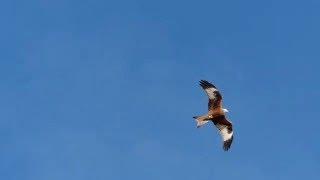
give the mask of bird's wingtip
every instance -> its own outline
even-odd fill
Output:
[[[224,151],[228,151],[230,148],[233,140],[233,136],[231,136],[231,138],[223,142],[223,147]]]

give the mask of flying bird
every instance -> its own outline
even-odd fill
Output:
[[[226,119],[226,114],[228,110],[223,108],[222,105],[222,96],[217,88],[212,84],[207,81],[201,79],[200,84],[200,85],[204,90],[208,96],[209,100],[208,105],[208,113],[205,115],[192,117],[196,120],[197,124],[197,128],[201,127],[208,122],[213,122],[213,123],[217,128],[218,129],[223,141],[223,148],[226,152],[227,151],[229,150],[233,140],[233,132],[232,123]]]

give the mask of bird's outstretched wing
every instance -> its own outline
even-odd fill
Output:
[[[218,89],[212,84],[207,81],[203,80],[201,80],[200,83],[200,85],[204,90],[208,96],[209,97],[208,108],[210,110],[212,110],[216,108],[221,107],[222,101],[222,97]]]
[[[222,138],[223,142],[223,148],[226,152],[227,151],[229,150],[233,140],[233,132],[232,123],[226,119],[224,115],[220,115],[222,116],[215,117],[213,120],[214,125],[217,127]]]

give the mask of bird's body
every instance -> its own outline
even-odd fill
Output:
[[[226,115],[224,114],[229,111],[228,110],[223,108],[222,105],[222,97],[220,93],[216,87],[212,84],[207,81],[203,80],[200,81],[200,86],[204,89],[209,98],[208,107],[208,112],[206,115],[198,116],[193,117],[196,119],[198,128],[211,121],[218,129],[222,138],[223,142],[223,148],[225,151],[229,150],[233,140],[233,132],[232,123],[226,119]]]

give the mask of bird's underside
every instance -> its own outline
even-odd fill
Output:
[[[222,108],[222,97],[218,89],[212,84],[207,81],[203,80],[200,80],[200,85],[204,90],[208,96],[209,100],[208,105],[208,112],[206,115],[200,116],[195,116],[194,118],[196,119],[198,128],[211,121],[217,128],[218,129],[223,141],[223,149],[226,151],[230,149],[233,139],[233,134],[232,123],[226,119],[225,113],[227,110]]]

